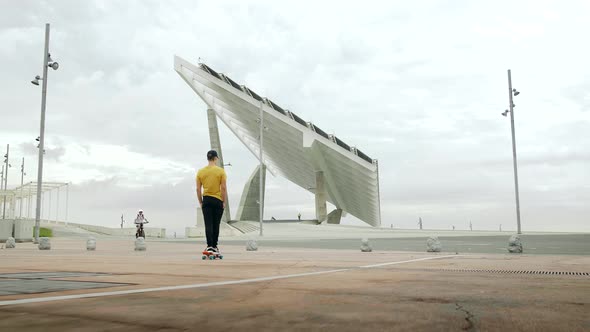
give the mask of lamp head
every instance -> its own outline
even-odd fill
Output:
[[[39,80],[41,80],[41,78],[38,74],[34,79],[34,80],[31,81],[31,83],[38,86],[39,84]]]

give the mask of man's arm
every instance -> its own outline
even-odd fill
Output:
[[[197,177],[196,182],[197,192],[198,202],[199,200],[199,205],[202,206],[202,200],[203,202],[202,193],[202,185],[199,179]]]

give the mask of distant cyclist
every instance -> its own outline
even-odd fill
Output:
[[[136,225],[137,230],[136,231],[136,238],[141,237],[145,238],[144,230],[143,228],[143,224],[146,224],[150,222],[146,219],[142,210],[140,208],[134,222]]]
[[[144,211],[140,209],[138,212],[138,213],[135,220],[135,224],[140,224],[149,223],[149,222],[145,216],[143,212]]]

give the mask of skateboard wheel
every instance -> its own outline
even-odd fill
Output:
[[[221,255],[220,254],[219,259],[223,259],[223,256]]]
[[[202,260],[205,260],[206,258],[206,256],[204,254],[202,257]]]
[[[212,255],[210,256],[209,257],[210,260],[214,260],[216,258]]]

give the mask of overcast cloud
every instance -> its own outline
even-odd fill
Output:
[[[427,228],[466,229],[471,221],[477,229],[516,229],[509,118],[499,115],[508,106],[507,69],[512,68],[514,86],[522,92],[515,100],[515,112],[523,230],[590,231],[590,45],[586,42],[590,24],[590,1],[366,1],[362,2],[188,1],[2,1],[0,17],[0,150],[11,144],[10,188],[20,183],[19,164],[22,156],[27,160],[25,181],[36,181],[36,139],[39,130],[40,90],[28,82],[41,71],[45,22],[51,23],[51,53],[61,69],[49,73],[46,134],[45,180],[72,182],[70,221],[117,226],[122,212],[130,219],[138,208],[144,209],[154,225],[169,228],[169,234],[195,224],[194,171],[202,166],[209,146],[205,105],[173,70],[174,53],[196,63],[199,57],[212,67],[257,91],[380,161],[382,224],[413,229],[421,216]],[[313,218],[313,196],[283,178],[268,178],[266,218],[294,218],[300,210],[305,218]],[[234,166],[228,169],[231,210],[235,214],[243,185],[258,162],[219,121],[224,158]],[[360,223],[349,215],[345,223]]]

